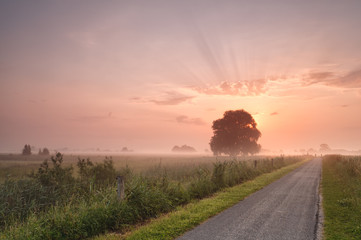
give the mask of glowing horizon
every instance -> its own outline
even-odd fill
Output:
[[[361,150],[361,58],[358,53],[361,41],[361,32],[357,31],[361,18],[358,12],[361,7],[360,1],[315,1],[290,2],[285,0],[252,2],[232,1],[146,1],[126,2],[59,1],[49,2],[25,2],[3,1],[0,6],[0,152],[20,152],[25,143],[40,147],[82,149],[95,148],[117,150],[125,146],[136,151],[169,151],[175,145],[187,144],[201,152],[209,148],[212,121],[222,117],[226,110],[244,109],[254,117],[262,134],[259,142],[264,149],[291,151],[311,148],[318,149],[320,144],[326,143],[333,149]]]

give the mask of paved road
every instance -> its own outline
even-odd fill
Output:
[[[230,208],[212,218],[180,237],[179,240],[208,240],[217,239],[222,240],[245,239],[272,239],[279,240],[284,239],[291,240],[303,239],[307,240],[316,239],[316,235],[318,216],[318,203],[319,201],[318,190],[321,173],[321,159],[316,158],[287,175],[257,192]]]

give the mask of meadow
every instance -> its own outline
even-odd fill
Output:
[[[97,155],[87,156],[65,155],[60,154],[50,157],[38,156],[0,155],[0,162],[1,179],[0,192],[0,239],[83,239],[107,232],[125,232],[135,225],[159,216],[187,203],[210,196],[221,189],[243,183],[258,176],[297,162],[305,159],[305,157],[252,157],[233,159],[226,157],[220,157],[193,155],[137,155],[133,154],[108,157]],[[119,175],[124,176],[126,180],[125,189],[125,200],[119,201],[117,197],[115,177]]]
[[[322,192],[323,198],[323,205],[325,217],[324,228],[325,239],[333,240],[334,239],[361,239],[361,156],[351,156],[329,155],[324,157],[323,162]]]
[[[135,173],[149,174],[153,170],[160,166],[164,169],[171,171],[176,170],[177,173],[184,168],[195,168],[199,166],[210,168],[215,160],[225,161],[229,159],[229,157],[223,156],[216,158],[210,155],[180,154],[135,154],[131,153],[127,154],[117,154],[113,155],[97,154],[63,154],[63,167],[75,166],[79,159],[89,159],[94,163],[101,163],[106,158],[111,158],[113,161],[114,168],[119,170],[128,166]],[[0,183],[5,181],[6,178],[18,179],[25,178],[33,171],[37,170],[42,162],[47,159],[50,159],[51,156],[45,156],[33,154],[34,155],[6,154],[0,154]],[[242,160],[250,159],[254,159],[257,157],[242,157]],[[75,176],[78,172],[74,172]]]

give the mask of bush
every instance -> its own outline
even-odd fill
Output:
[[[46,159],[41,165],[37,172],[38,173],[33,173],[29,175],[32,178],[37,180],[44,186],[52,186],[61,188],[65,185],[71,184],[75,182],[75,180],[72,175],[73,171],[73,167],[63,168],[61,165],[63,161],[63,156],[61,153],[57,153],[55,157],[53,156],[51,157],[52,167],[53,168],[49,167],[48,160]]]
[[[114,181],[117,175],[117,173],[114,167],[112,158],[107,158],[107,156],[103,163],[96,163],[95,165],[91,162],[89,158],[85,160],[86,159],[80,159],[79,157],[77,165],[79,169],[79,171],[80,181],[84,183],[89,182],[87,183],[92,183],[103,186],[106,186],[110,184],[114,184]]]

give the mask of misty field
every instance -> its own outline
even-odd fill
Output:
[[[192,155],[182,154],[120,154],[111,156],[99,154],[71,154],[67,155],[63,154],[63,162],[62,166],[68,167],[77,163],[79,158],[84,159],[88,158],[94,163],[101,163],[107,157],[112,159],[114,168],[119,170],[128,166],[135,173],[149,174],[160,166],[168,171],[174,171],[179,174],[182,168],[194,168],[200,166],[210,168],[215,159],[213,156]],[[33,171],[38,169],[41,163],[46,159],[50,159],[50,156],[33,155],[5,154],[0,154],[0,182],[3,182],[7,178],[17,179],[25,177]],[[229,159],[229,157],[217,157],[221,161]],[[75,176],[78,171],[74,171]]]
[[[134,225],[159,216],[174,209],[178,206],[209,196],[223,188],[236,185],[252,179],[257,176],[305,159],[305,157],[255,157],[232,159],[228,157],[222,157],[187,155],[123,155],[108,157],[96,155],[90,156],[76,156],[59,154],[49,157],[35,156],[1,155],[0,160],[1,181],[0,190],[0,239],[85,239],[108,231],[122,233],[131,229]],[[125,176],[125,199],[121,201],[117,200],[116,179],[118,175]]]
[[[325,214],[324,232],[326,239],[361,239],[361,156],[350,156],[330,155],[323,158],[323,177],[322,182],[323,202]]]

